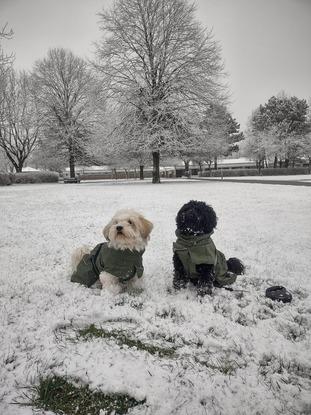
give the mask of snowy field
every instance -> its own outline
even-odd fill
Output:
[[[246,176],[228,177],[224,177],[224,180],[228,180],[232,179],[237,180],[252,180],[267,181],[271,180],[276,181],[284,181],[284,182],[288,181],[307,182],[307,183],[311,182],[311,176],[310,174],[307,174],[303,175],[285,175],[263,176]],[[210,177],[209,180],[220,180],[219,176],[214,178]]]
[[[31,415],[31,408],[11,404],[19,400],[25,386],[37,383],[39,376],[64,375],[106,392],[125,392],[139,400],[146,398],[146,403],[130,410],[130,414],[165,415],[194,415],[311,414],[311,355],[310,351],[311,301],[311,228],[310,224],[311,188],[303,187],[198,181],[174,181],[156,185],[138,182],[124,183],[102,183],[19,185],[0,188],[1,229],[0,250],[1,262],[0,313],[0,415]],[[73,249],[83,244],[94,245],[102,240],[101,230],[116,210],[128,207],[138,209],[155,224],[144,258],[146,288],[141,294],[122,294],[114,298],[97,289],[88,289],[68,281],[70,255]],[[213,206],[220,220],[214,236],[215,245],[228,256],[239,256],[247,266],[247,271],[234,286],[235,292],[217,289],[212,296],[199,301],[191,290],[175,293],[170,290],[172,282],[172,245],[174,238],[176,211],[190,199],[204,200]],[[135,340],[175,351],[170,356],[160,356],[107,339],[74,340],[74,332],[91,324],[110,330],[119,330]],[[287,286],[294,296],[291,304],[275,303],[264,297],[265,288],[278,284]]]

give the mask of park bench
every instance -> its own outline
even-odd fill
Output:
[[[65,177],[64,180],[65,185],[67,183],[80,183],[80,177]]]

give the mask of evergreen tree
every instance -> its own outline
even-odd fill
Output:
[[[284,161],[286,168],[291,160],[293,163],[298,154],[299,147],[303,144],[302,139],[308,132],[310,128],[310,124],[307,119],[307,115],[308,105],[305,99],[299,99],[295,96],[289,97],[283,94],[277,97],[271,97],[266,104],[259,106],[252,116],[250,123],[250,130],[253,132],[264,133],[267,137],[267,134],[271,136],[274,141],[270,143],[277,149],[274,162],[275,166],[279,158],[281,163]],[[271,134],[273,131],[273,137]]]

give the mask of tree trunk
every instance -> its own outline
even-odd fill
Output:
[[[258,162],[258,167],[259,175],[261,175],[262,166],[262,162],[263,162],[260,158]]]
[[[20,170],[19,164],[15,161],[8,151],[5,150],[5,153],[12,164],[12,172],[13,172],[15,168],[15,172],[20,172],[23,170]],[[22,165],[21,169],[23,167]]]
[[[16,168],[16,172],[20,173],[21,171],[22,173],[23,165],[25,163],[22,163],[24,162],[19,160],[15,167]]]
[[[279,162],[279,167],[282,168],[283,164],[282,159],[280,159]]]
[[[311,157],[309,157],[308,171],[309,175],[311,171]]]
[[[216,171],[218,167],[217,162],[217,155],[214,159],[214,168]]]
[[[211,166],[212,162],[210,159],[208,162],[208,168],[210,178],[212,173],[211,172]]]
[[[69,162],[70,174],[70,178],[74,178],[75,176],[75,162],[74,155],[71,153],[69,153]]]
[[[277,168],[277,164],[278,160],[277,155],[276,156],[275,154],[273,167],[276,168]]]
[[[159,151],[154,151],[152,152],[153,162],[153,168],[152,183],[157,184],[155,183],[160,183],[160,156]]]
[[[144,180],[144,165],[141,165],[139,166],[140,170],[140,180]]]
[[[288,169],[289,163],[289,159],[287,158],[286,157],[284,165],[286,169],[287,167]]]
[[[185,175],[186,177],[190,177],[189,165],[190,161],[188,160],[184,160],[185,168]]]
[[[202,176],[203,171],[202,170],[202,163],[200,162],[198,163],[199,165],[200,176]]]

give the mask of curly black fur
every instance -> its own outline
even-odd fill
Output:
[[[174,253],[173,258],[174,272],[173,283],[173,287],[176,289],[186,288],[187,285],[189,281],[189,279],[185,273],[184,268],[181,261],[176,253]]]
[[[239,258],[232,257],[227,260],[227,264],[228,268],[229,271],[239,275],[243,274],[245,270],[245,267],[241,260],[237,259]]]
[[[202,234],[206,234],[211,233],[217,224],[217,217],[215,212],[213,208],[202,201],[196,201],[192,200],[182,206],[177,215],[176,220],[177,229],[183,234],[191,235]]]
[[[202,201],[192,200],[185,204],[184,204],[177,214],[176,221],[177,229],[181,234],[188,235],[193,235],[208,234],[213,231],[217,224],[217,217],[213,208]],[[214,266],[209,264],[200,264],[196,266],[199,276],[199,280],[190,280],[197,288],[199,295],[211,294],[213,285],[218,286],[217,282],[215,281]],[[173,257],[174,271],[173,285],[175,289],[185,288],[190,281],[177,254],[175,252]],[[239,275],[243,273],[245,268],[242,262],[237,258],[231,258],[227,261],[228,271]]]

